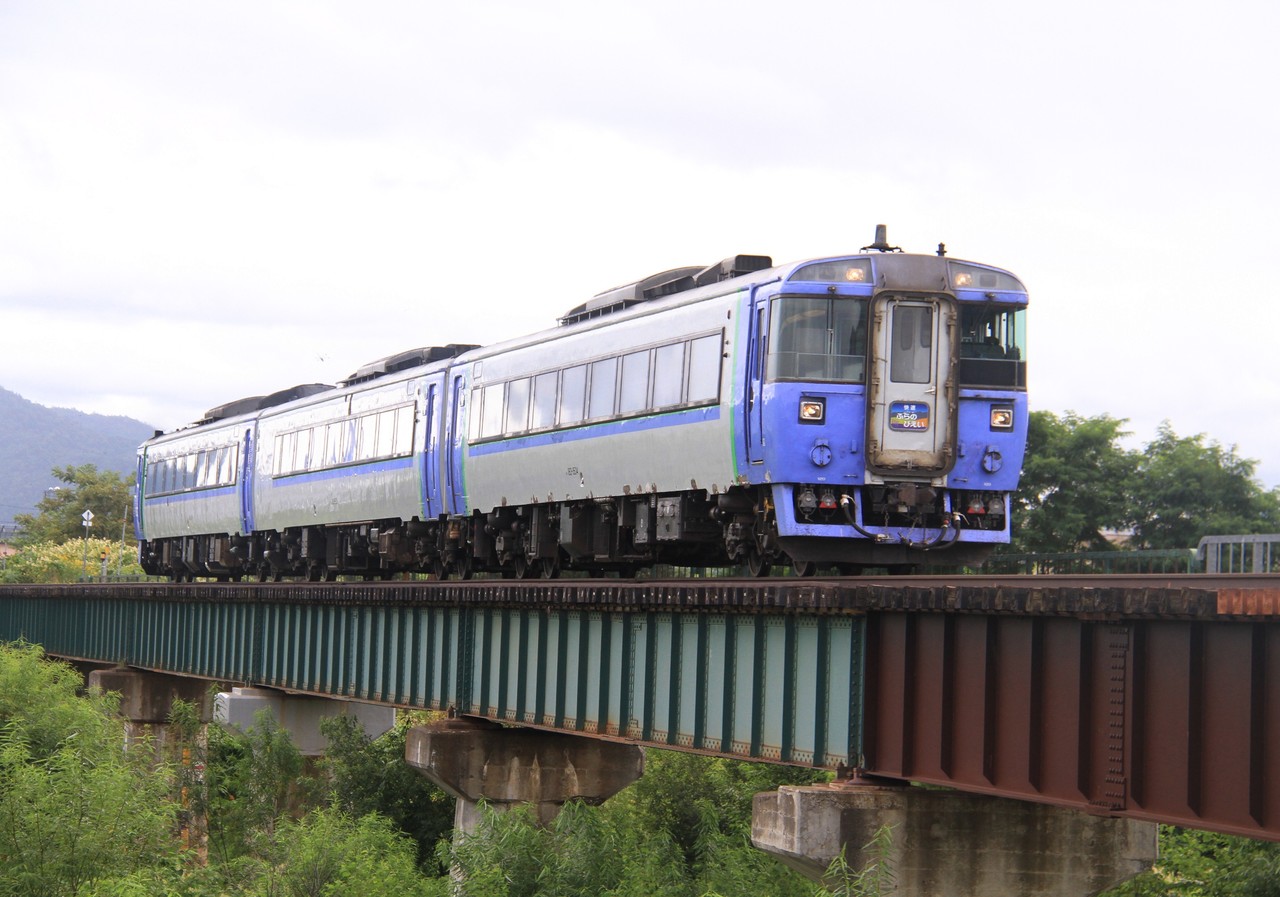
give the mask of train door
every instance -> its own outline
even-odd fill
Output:
[[[935,474],[948,471],[954,462],[956,395],[952,340],[955,332],[955,310],[951,300],[941,297],[913,297],[888,295],[876,299],[872,350],[873,356],[868,409],[868,462],[871,469],[882,472]]]
[[[768,296],[758,296],[750,307],[750,314],[746,377],[745,422],[746,453],[749,465],[763,464],[764,443],[763,424],[763,391],[767,342],[768,314]]]
[[[145,492],[149,487],[146,476],[148,464],[145,448],[138,452],[137,470],[134,494],[134,524],[135,534],[139,540],[145,539],[144,506],[144,500]]]
[[[239,493],[241,505],[241,533],[247,535],[254,532],[253,491],[255,468],[253,429],[250,427],[245,430],[244,437],[240,452],[240,468],[238,472],[239,482]]]
[[[443,378],[427,382],[423,388],[422,426],[424,434],[422,461],[423,499],[424,519],[431,519],[443,513],[443,497],[440,493],[440,480],[442,448],[438,426],[437,404]]]
[[[467,423],[466,412],[466,383],[463,374],[450,371],[452,379],[450,402],[451,406],[447,431],[447,444],[444,448],[447,457],[446,468],[447,489],[445,514],[464,514],[468,511],[465,485],[464,460]]]

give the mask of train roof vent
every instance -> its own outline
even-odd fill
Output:
[[[208,410],[202,419],[196,422],[196,425],[203,425],[253,412],[262,406],[263,396],[251,396],[232,401]]]
[[[259,409],[266,409],[334,389],[333,385],[316,383],[299,385],[278,391],[270,394],[261,399]]]
[[[480,347],[475,344],[449,344],[444,346],[422,347],[401,352],[365,365],[342,381],[343,385],[350,386],[402,371],[454,357]]]
[[[566,325],[617,312],[647,301],[691,289],[697,285],[693,279],[702,269],[698,267],[683,267],[658,273],[637,282],[614,288],[598,294],[587,302],[571,310],[559,319],[559,324]]]
[[[694,278],[697,285],[702,286],[727,280],[749,273],[773,267],[772,257],[768,256],[754,255],[737,255],[725,259],[718,263],[703,269]]]

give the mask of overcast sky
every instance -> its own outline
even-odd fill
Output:
[[[886,222],[892,244],[1007,267],[1030,287],[1030,396],[1034,408],[1127,417],[1135,446],[1149,441],[1166,418],[1180,435],[1202,433],[1256,460],[1265,486],[1280,486],[1280,301],[1274,281],[1280,232],[1279,6],[1272,2],[922,2],[576,2],[63,2],[0,0],[0,385],[41,404],[133,417],[169,430],[228,400],[310,382],[335,382],[366,362],[410,347],[456,342],[487,343],[541,329],[598,291],[665,269],[754,252],[785,261],[856,251]]]

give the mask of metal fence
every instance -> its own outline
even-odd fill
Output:
[[[1107,551],[1051,554],[1015,554],[993,555],[982,566],[980,572],[986,574],[1048,575],[1052,574],[1199,573],[1204,569],[1201,557],[1195,549],[1171,549],[1173,550]]]
[[[1201,539],[1195,551],[1205,573],[1269,573],[1280,572],[1280,534],[1210,536]]]

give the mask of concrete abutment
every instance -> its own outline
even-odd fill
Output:
[[[843,848],[848,866],[859,871],[876,862],[883,863],[893,882],[891,894],[911,897],[1089,897],[1149,869],[1156,857],[1156,824],[1133,820],[1093,815],[1076,810],[995,797],[904,786],[838,783],[814,786],[789,786],[754,796],[752,843],[814,880],[820,880]],[[889,827],[883,853],[872,846],[883,826]]]

